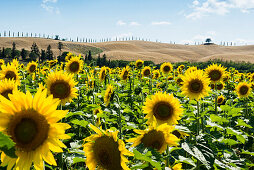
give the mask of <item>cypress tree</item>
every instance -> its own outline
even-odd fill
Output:
[[[107,64],[106,54],[103,54],[102,60],[101,63],[102,66],[106,66]]]
[[[32,47],[31,48],[31,52],[29,56],[31,60],[36,60],[38,57],[40,61],[40,52],[38,47],[36,43],[33,43]]]
[[[89,49],[88,57],[88,61],[92,61],[92,55],[90,50]]]
[[[5,48],[3,47],[1,55],[1,58],[5,58]]]
[[[86,53],[85,58],[85,62],[87,62],[88,58]]]
[[[97,66],[101,67],[101,60],[100,55],[99,53],[96,63]]]
[[[21,54],[22,60],[26,60],[26,58],[28,55],[28,51],[23,48],[21,51]]]
[[[62,53],[63,44],[64,43],[60,42],[58,43],[59,55],[60,57]]]
[[[42,49],[41,50],[41,62],[45,61],[46,59],[46,51]]]
[[[11,52],[12,59],[14,59],[16,54],[15,55],[16,47],[16,43],[14,41],[12,44],[12,54]]]
[[[51,47],[50,44],[47,48],[46,55],[46,59],[51,60],[53,60],[53,50],[52,52]]]

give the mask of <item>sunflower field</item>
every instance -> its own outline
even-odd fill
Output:
[[[171,169],[175,170],[186,169],[254,169],[254,117],[253,113],[254,99],[252,89],[254,85],[254,73],[239,73],[235,68],[226,68],[217,64],[212,64],[203,70],[193,67],[181,65],[177,67],[170,63],[163,63],[159,68],[152,66],[144,66],[143,60],[138,60],[123,68],[114,68],[90,66],[85,63],[82,57],[69,53],[63,62],[52,60],[44,63],[32,62],[25,65],[16,60],[8,63],[0,59],[1,68],[0,73],[0,155],[1,169],[71,169],[84,170],[105,169],[109,170],[128,169],[154,169],[158,170]]]

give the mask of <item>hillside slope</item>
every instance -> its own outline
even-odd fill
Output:
[[[206,61],[217,58],[225,60],[240,61],[244,61],[254,63],[254,45],[244,46],[227,46],[211,45],[207,46],[203,45],[182,45],[162,43],[149,42],[141,41],[124,41],[112,42],[92,43],[88,43],[68,42],[62,41],[64,45],[63,51],[69,51],[78,54],[85,54],[88,50],[92,50],[94,54],[100,53],[105,54],[112,60],[128,60],[130,61],[139,59],[146,60],[150,60],[156,63],[166,62],[167,61],[171,62],[190,61]],[[57,46],[58,41],[50,39],[34,38],[14,38],[0,37],[0,47],[11,47],[14,41],[17,45],[17,49],[26,48],[24,49],[29,49],[34,41],[40,47],[38,48],[46,49],[49,44],[52,48],[55,55],[59,53]]]

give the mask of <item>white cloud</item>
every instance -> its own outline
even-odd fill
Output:
[[[130,26],[139,26],[142,25],[137,22],[130,22]]]
[[[186,18],[197,19],[202,18],[200,17],[206,16],[210,14],[214,14],[223,15],[229,12],[229,5],[226,1],[212,0],[207,0],[207,1],[202,3],[201,5],[197,5],[193,7],[194,11],[188,15],[187,14]]]
[[[162,21],[158,22],[152,22],[152,25],[170,25],[172,23],[165,21]]]
[[[47,3],[48,2],[55,3],[59,0],[43,0],[42,3]]]
[[[117,21],[116,25],[122,26],[127,24],[123,21],[121,20],[120,20],[118,21]]]
[[[51,4],[50,6],[49,3],[55,3],[53,4],[57,3],[58,0],[42,0],[41,7],[47,11],[51,13],[60,14],[60,12],[59,8],[55,7],[54,8]]]
[[[195,6],[199,5],[199,1],[198,0],[194,0],[192,4]]]
[[[199,1],[195,0],[192,2],[193,6],[192,5],[193,10],[190,14],[186,15],[186,18],[197,19],[198,19],[211,14],[224,15],[230,12],[230,10],[235,9],[237,9],[244,13],[249,12],[254,9],[254,0],[206,0],[205,2],[201,3]]]

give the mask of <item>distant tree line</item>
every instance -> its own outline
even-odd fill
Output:
[[[14,58],[20,59],[27,62],[32,61],[37,61],[42,62],[46,60],[52,60],[55,58],[53,53],[51,45],[48,45],[47,49],[46,50],[42,49],[39,49],[38,45],[35,43],[33,43],[30,50],[27,50],[23,48],[21,50],[17,50],[16,48],[16,44],[14,41],[12,44],[12,48],[6,48],[4,47],[0,48],[0,58],[5,59],[16,59]],[[61,57],[62,53],[63,45],[60,41],[58,44],[59,54]]]
[[[225,67],[228,68],[232,67],[236,69],[240,72],[244,73],[248,73],[249,72],[254,73],[254,64],[249,62],[243,62],[245,61],[240,62],[228,61],[224,61],[220,59],[214,59],[216,60],[211,60],[204,62],[183,62],[175,63],[175,67],[177,68],[178,66],[182,64],[186,66],[186,67],[191,66],[195,66],[199,69],[204,69],[208,66],[214,63],[219,64],[220,64]]]
[[[103,42],[118,41],[135,41],[133,40],[142,41],[151,41],[150,39],[146,38],[136,37],[132,36],[128,37],[124,37],[106,38],[102,38],[98,40],[93,38],[82,38],[78,36],[76,37],[78,38],[63,38],[61,39],[59,35],[48,35],[44,33],[43,34],[39,33],[18,32],[5,31],[2,34],[0,31],[0,37],[32,37],[52,39],[56,40],[69,41],[74,42],[74,41],[78,42],[89,43]],[[161,42],[157,40],[156,40],[156,42]]]

